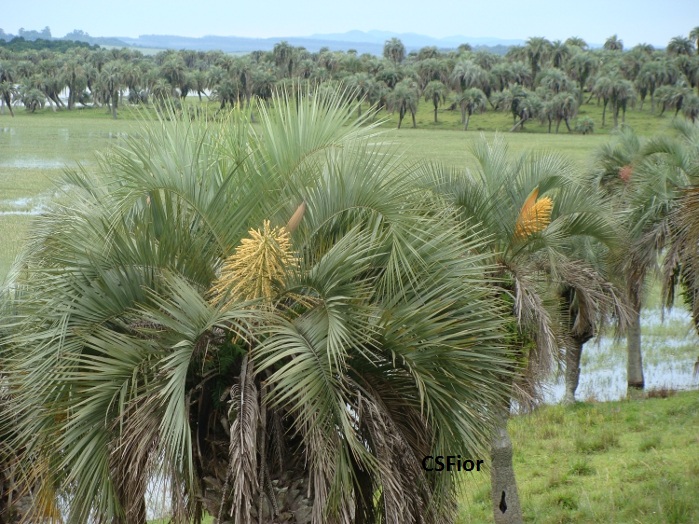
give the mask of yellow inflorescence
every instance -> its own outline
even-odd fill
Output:
[[[262,298],[271,300],[275,293],[275,284],[282,280],[289,268],[295,267],[298,263],[293,251],[288,230],[283,227],[270,228],[270,222],[265,219],[262,230],[249,230],[249,238],[244,238],[233,254],[224,261],[220,276],[214,283],[211,289],[211,294],[215,303],[224,300],[229,302],[251,300]]]
[[[551,221],[551,215],[553,207],[553,200],[549,197],[544,197],[538,200],[537,199],[539,193],[538,188],[532,192],[523,205],[516,222],[515,233],[515,238],[525,238],[534,233],[542,231],[548,226]]]

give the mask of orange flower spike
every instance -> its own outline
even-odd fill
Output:
[[[541,231],[547,227],[551,220],[551,214],[553,207],[553,200],[549,197],[544,197],[538,200],[539,190],[537,186],[530,194],[525,201],[517,219],[515,231],[515,238],[523,239],[534,233]]]

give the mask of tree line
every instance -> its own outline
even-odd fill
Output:
[[[20,101],[29,112],[48,106],[56,110],[90,104],[107,107],[116,119],[120,104],[146,104],[180,100],[190,95],[217,101],[221,109],[238,105],[248,107],[253,99],[269,100],[275,90],[296,86],[306,88],[320,86],[326,91],[346,87],[367,105],[359,110],[397,112],[399,128],[408,116],[414,128],[418,105],[423,100],[434,109],[434,122],[438,121],[440,107],[459,111],[464,129],[468,129],[472,116],[488,110],[511,114],[513,131],[523,129],[527,122],[537,120],[547,125],[549,132],[558,132],[563,124],[568,131],[592,132],[594,124],[588,117],[575,120],[582,103],[595,99],[603,106],[602,127],[611,119],[614,128],[623,123],[628,109],[650,105],[650,111],[681,113],[692,122],[699,118],[699,26],[687,36],[675,36],[662,51],[644,43],[627,50],[616,35],[609,38],[601,49],[591,49],[580,37],[554,42],[542,37],[530,37],[525,45],[511,47],[504,56],[481,50],[475,52],[467,43],[449,52],[429,46],[408,54],[401,40],[394,38],[385,43],[382,57],[350,51],[332,51],[326,48],[314,53],[281,41],[269,52],[257,51],[244,56],[234,56],[218,51],[164,51],[150,57],[135,49],[70,48],[62,52],[45,49],[12,50],[0,47],[0,98],[11,113],[13,103]],[[67,91],[67,103],[59,95]]]

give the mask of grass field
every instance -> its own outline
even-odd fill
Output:
[[[0,282],[6,273],[19,250],[29,222],[27,213],[34,212],[52,198],[58,180],[65,167],[73,167],[79,162],[89,169],[98,153],[119,142],[121,137],[135,129],[144,113],[127,108],[120,110],[119,119],[113,120],[110,113],[100,108],[82,108],[70,112],[45,109],[34,114],[18,110],[15,117],[0,114],[0,239]],[[422,102],[418,116],[418,129],[410,129],[407,121],[401,130],[395,129],[397,115],[381,114],[383,137],[408,162],[429,160],[460,168],[468,167],[472,162],[469,152],[470,144],[482,135],[492,138],[496,132],[504,136],[513,152],[529,150],[556,150],[577,162],[581,169],[588,167],[594,150],[609,139],[609,125],[603,132],[585,136],[565,133],[548,134],[540,124],[532,121],[526,132],[508,133],[511,119],[507,114],[490,112],[473,116],[471,129],[466,132],[460,129],[459,111],[440,110],[440,125],[433,124],[430,107]],[[644,113],[629,113],[627,121],[636,121],[643,130],[660,131],[668,125],[670,118]],[[595,114],[601,125],[601,110],[592,102],[586,110]],[[204,102],[209,110],[216,110],[216,103]],[[199,104],[195,97],[191,104]]]
[[[699,473],[699,454],[695,453],[699,442],[699,393],[692,391],[665,399],[580,404],[568,409],[550,405],[529,416],[513,418],[512,425],[516,467],[526,521],[540,523],[568,522],[663,523],[699,522],[699,500],[696,496]],[[102,109],[86,109],[69,112],[44,111],[32,115],[19,110],[15,118],[0,114],[0,282],[26,241],[32,213],[37,213],[55,196],[57,182],[64,169],[80,163],[92,170],[97,156],[136,128],[138,115],[123,109],[117,121]],[[383,127],[384,138],[408,162],[431,160],[462,169],[471,165],[469,146],[482,134],[491,139],[496,132],[502,133],[513,153],[528,150],[554,150],[570,157],[582,170],[588,167],[596,148],[609,140],[609,127],[600,130],[601,112],[593,103],[583,109],[595,118],[599,130],[591,135],[547,134],[539,123],[529,123],[526,132],[506,133],[512,123],[509,114],[491,113],[473,116],[469,132],[460,131],[459,112],[442,110],[439,125],[433,125],[431,109],[424,102],[418,115],[418,129],[410,129],[407,119],[402,130],[395,130],[395,115],[388,115]],[[684,319],[667,323],[647,322],[643,329],[648,369],[668,361],[684,370],[696,356],[697,339]],[[492,522],[489,495],[489,476],[481,473],[465,485],[460,523]],[[612,370],[623,378],[624,349],[623,342],[600,351],[583,353],[583,379],[595,370]],[[629,112],[627,122],[645,136],[664,131],[671,119],[644,112]],[[651,304],[650,320],[657,318],[657,304]],[[606,382],[595,383],[592,388],[605,389]]]
[[[699,472],[699,392],[693,391],[662,398],[618,402],[577,404],[573,407],[547,406],[528,416],[516,417],[511,421],[510,430],[515,452],[514,461],[525,522],[541,524],[575,523],[656,524],[699,523],[699,502],[697,487]],[[477,473],[465,482],[459,522],[465,524],[492,522],[489,474]]]

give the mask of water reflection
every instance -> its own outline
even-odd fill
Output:
[[[699,339],[694,332],[690,313],[681,307],[663,313],[658,309],[645,310],[642,314],[642,325],[645,331],[665,325],[669,334],[662,336],[642,335],[642,350],[644,363],[645,390],[665,388],[680,390],[696,389],[699,385],[699,378],[693,376],[693,368],[699,349]],[[615,401],[625,398],[627,390],[626,369],[626,344],[624,339],[616,341],[611,337],[601,337],[600,341],[591,341],[585,344],[582,358],[580,380],[576,395],[577,400]],[[546,386],[544,399],[546,403],[557,403],[562,400],[565,390],[564,378],[562,374],[552,379]]]

